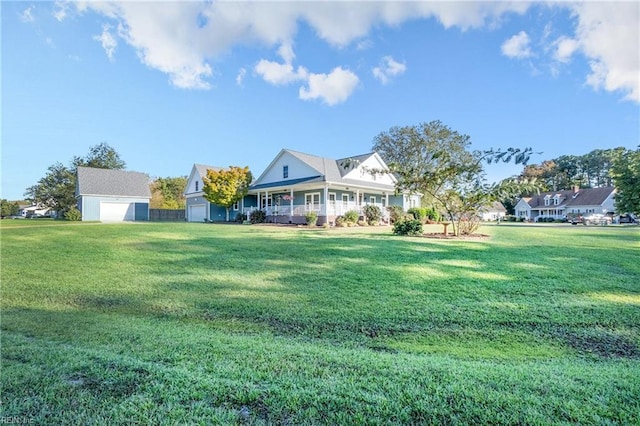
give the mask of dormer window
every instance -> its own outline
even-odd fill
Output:
[[[561,198],[560,194],[556,194],[553,198],[554,202],[554,205],[558,205],[560,204],[560,200]]]
[[[287,179],[289,175],[289,172],[288,165],[284,165],[283,168],[283,179]]]
[[[546,195],[544,199],[544,202],[545,206],[549,206],[550,205],[550,201],[551,197],[550,195]]]

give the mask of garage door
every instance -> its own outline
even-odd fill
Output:
[[[135,205],[132,203],[122,203],[100,202],[100,221],[106,222],[121,221],[133,221],[135,218]]]
[[[205,218],[205,206],[204,204],[202,205],[193,205],[189,207],[189,221],[192,222],[203,222]]]

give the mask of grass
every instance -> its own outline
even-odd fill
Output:
[[[315,230],[253,226],[159,223],[114,225],[27,221],[1,221],[2,336],[1,418],[27,419],[37,424],[548,424],[640,424],[640,231],[639,227],[487,226],[480,231],[492,235],[486,242],[393,237],[389,228]]]

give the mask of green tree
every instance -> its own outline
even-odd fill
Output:
[[[81,166],[110,169],[124,169],[125,164],[114,149],[104,142],[98,145],[90,147],[89,152],[85,157],[75,157],[71,160],[69,168],[58,161],[47,169],[47,174],[34,185],[28,188],[24,194],[27,199],[40,205],[48,207],[60,213],[64,213],[76,204],[75,194],[77,175],[77,167]]]
[[[226,221],[229,221],[229,212],[231,207],[238,202],[248,193],[248,189],[252,179],[252,175],[247,166],[243,168],[235,166],[231,166],[227,169],[217,170],[207,169],[207,176],[203,178],[203,191],[207,200],[216,205],[225,207],[226,211]]]
[[[630,212],[636,214],[640,214],[640,147],[635,150],[618,150],[612,161],[611,175],[614,181],[615,187],[617,191],[615,201],[616,211],[620,213]]]
[[[150,186],[152,197],[150,203],[150,208],[167,209],[184,209],[186,203],[184,195],[184,190],[187,183],[187,179],[186,175],[181,177],[174,177],[158,178],[153,181]]]
[[[446,213],[447,218],[451,221],[454,235],[473,233],[477,229],[480,219],[479,211],[506,193],[524,189],[522,181],[513,180],[503,184],[489,185],[485,183],[483,162],[508,162],[513,161],[518,164],[525,164],[531,154],[531,149],[523,150],[512,148],[506,150],[470,151],[470,137],[454,131],[439,121],[434,121],[427,123],[422,123],[417,126],[393,127],[387,132],[380,133],[374,140],[373,150],[378,152],[398,179],[397,190],[426,194],[434,200],[438,209]]]
[[[18,215],[20,208],[18,202],[11,202],[5,199],[0,199],[0,215],[3,219],[5,217]]]

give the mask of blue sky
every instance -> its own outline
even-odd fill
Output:
[[[249,166],[257,176],[283,147],[337,159],[371,151],[374,137],[390,128],[437,120],[470,137],[474,148],[530,147],[543,153],[532,160],[536,162],[566,154],[581,155],[598,148],[635,147],[640,144],[640,2],[575,3],[477,2],[194,2],[21,2],[2,2],[2,198],[17,200],[57,161],[68,164],[73,156],[84,156],[90,147],[104,141],[115,148],[130,169],[158,177],[188,175],[193,164]],[[488,179],[495,180],[519,173],[521,167],[501,165],[488,168]]]

